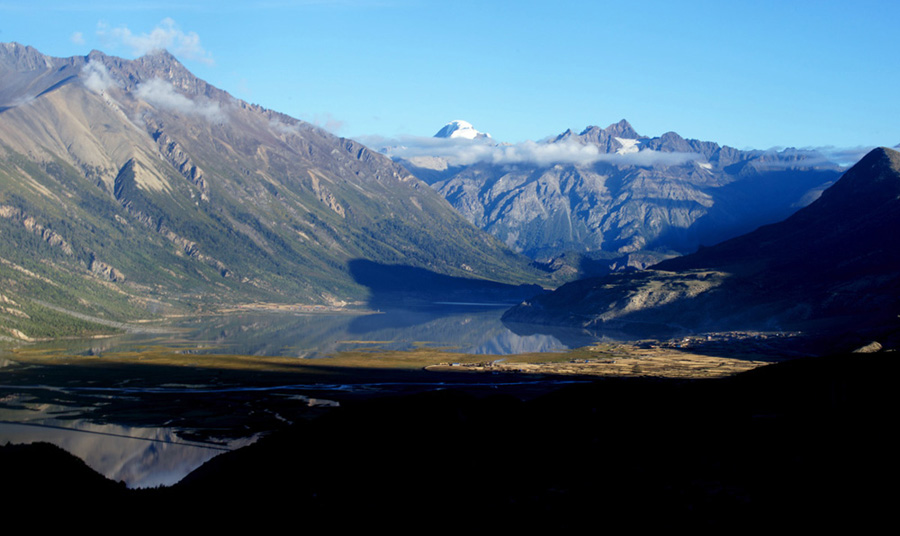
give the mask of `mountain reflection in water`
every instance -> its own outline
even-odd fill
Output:
[[[40,422],[18,423],[0,422],[0,435],[4,442],[16,443],[47,442],[58,446],[80,458],[90,467],[112,480],[125,482],[129,488],[141,488],[175,484],[187,474],[221,452],[251,443],[255,438],[246,438],[232,441],[227,445],[189,443],[176,436],[174,430],[166,428],[146,428],[94,423],[85,420],[59,421],[48,419]]]
[[[129,334],[108,339],[66,342],[66,351],[79,354],[95,354],[151,345],[157,345],[194,353],[222,353],[248,355],[311,358],[326,357],[340,351],[374,347],[389,350],[408,350],[423,346],[451,349],[462,353],[503,355],[522,353],[562,351],[573,347],[572,341],[562,342],[556,336],[538,333],[521,335],[510,330],[499,320],[508,304],[436,304],[429,307],[384,310],[373,314],[333,313],[250,312],[186,319],[174,324],[171,334]],[[53,346],[57,348],[62,344],[54,341]]]

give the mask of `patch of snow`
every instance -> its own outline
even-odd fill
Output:
[[[639,152],[639,148],[636,146],[640,143],[638,139],[633,139],[614,137],[615,140],[623,146],[616,150],[616,154],[624,154],[635,153]]]

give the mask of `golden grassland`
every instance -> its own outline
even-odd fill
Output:
[[[708,378],[728,376],[749,370],[770,363],[770,360],[708,355],[670,348],[646,348],[625,344],[591,346],[570,351],[555,360],[545,360],[541,358],[542,354],[526,354],[515,359],[506,359],[477,363],[461,362],[428,366],[426,370],[439,371],[460,370],[464,371],[553,375],[616,377],[629,376],[642,376],[666,378]]]
[[[702,378],[728,376],[769,363],[771,358],[741,354],[732,356],[707,354],[684,349],[623,343],[595,345],[562,352],[532,353],[499,356],[458,353],[453,348],[421,346],[411,350],[386,350],[377,346],[377,341],[369,341],[373,347],[338,352],[326,358],[304,359],[293,357],[264,356],[206,353],[193,353],[189,350],[160,346],[146,347],[135,350],[102,352],[98,355],[70,355],[55,349],[22,347],[8,351],[5,358],[18,364],[44,366],[61,365],[95,368],[129,366],[152,366],[231,371],[261,372],[307,376],[347,375],[357,371],[363,376],[379,371],[411,372],[415,371],[578,376],[644,376],[678,378]]]

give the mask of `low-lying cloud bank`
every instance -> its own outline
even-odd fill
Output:
[[[826,146],[824,147],[819,147],[805,148],[804,150],[814,151],[822,154],[824,158],[831,162],[838,164],[845,167],[851,167],[876,147],[869,146],[843,147]]]
[[[602,152],[597,146],[576,141],[544,142],[527,141],[516,144],[497,144],[493,139],[462,139],[407,136],[392,138],[377,136],[358,137],[359,141],[392,157],[411,159],[426,157],[442,158],[450,166],[465,166],[481,163],[501,165],[526,164],[543,166],[562,165],[587,165],[603,162],[619,166],[675,166],[694,161],[705,162],[702,155],[690,152],[664,152],[648,149],[623,154]],[[797,167],[835,166],[850,167],[874,148],[865,146],[850,147],[824,147],[786,148],[772,148],[762,152],[772,154],[769,158],[764,155],[753,163],[757,168],[782,169]]]
[[[876,147],[869,146],[845,147],[826,146],[822,147],[787,148],[775,147],[766,150],[762,156],[753,163],[756,168],[774,170],[798,167],[836,167],[849,168]]]
[[[450,166],[464,166],[480,163],[488,163],[497,165],[530,164],[545,166],[561,164],[587,165],[599,162],[604,162],[616,165],[657,166],[671,166],[702,159],[701,155],[695,153],[661,152],[649,149],[625,154],[612,154],[601,152],[599,147],[574,141],[564,141],[553,143],[543,143],[528,141],[516,144],[499,144],[489,139],[463,139],[420,137],[409,136],[398,139],[391,139],[372,136],[359,139],[363,144],[378,148],[393,157],[407,158],[428,157],[439,157],[445,159]]]

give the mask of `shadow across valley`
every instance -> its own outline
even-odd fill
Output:
[[[390,265],[363,259],[354,259],[348,263],[349,270],[355,282],[368,288],[371,293],[366,305],[375,309],[433,309],[437,305],[451,305],[477,310],[487,306],[509,307],[544,291],[539,285],[514,285],[481,279],[449,276],[421,268],[405,265]]]
[[[627,324],[618,329],[592,329],[574,326],[562,326],[501,320],[503,326],[515,335],[522,337],[546,336],[555,338],[568,348],[579,348],[602,342],[615,342],[635,341],[645,339],[668,339],[683,334],[683,330],[663,325],[651,325]]]

